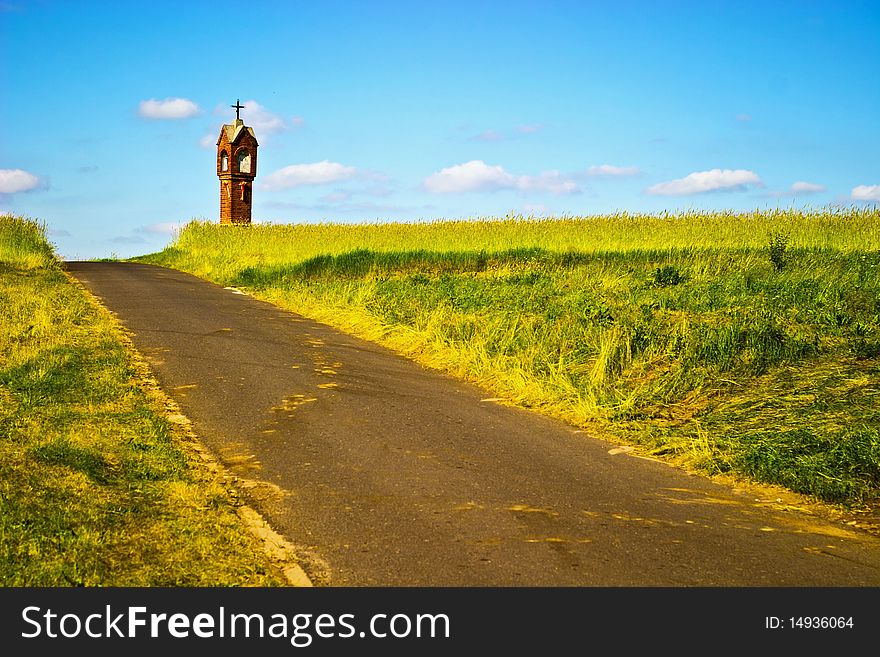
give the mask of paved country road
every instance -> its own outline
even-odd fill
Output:
[[[303,566],[330,585],[759,586],[880,586],[880,538],[794,510],[774,509],[745,494],[654,461],[632,457],[561,422],[493,402],[484,391],[422,367],[387,350],[241,294],[176,271],[141,264],[72,262],[66,265],[133,333],[133,342],[150,363],[165,391],[180,405],[202,440],[250,490],[251,500],[277,530],[313,559]]]

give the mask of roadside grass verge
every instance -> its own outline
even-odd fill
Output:
[[[116,321],[63,272],[37,223],[21,218],[0,217],[0,500],[0,584],[7,586],[199,586],[284,585],[284,579],[236,514],[236,500],[219,473],[212,470],[187,443],[183,430],[171,421],[159,395],[148,390]]]
[[[52,265],[56,259],[51,246],[47,240],[46,225],[23,216],[0,214],[0,257],[4,263],[24,268],[31,268]]]
[[[138,259],[169,266],[250,291],[257,296],[390,347],[418,361],[476,383],[519,406],[530,407],[638,446],[642,451],[709,474],[726,474],[774,484],[833,503],[868,509],[880,496],[880,377],[880,213],[875,207],[829,210],[607,217],[405,224],[228,227],[192,222],[165,251]]]

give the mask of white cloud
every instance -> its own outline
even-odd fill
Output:
[[[673,196],[698,194],[722,190],[735,190],[744,188],[749,185],[760,185],[761,181],[758,175],[752,171],[739,169],[740,170],[720,169],[716,168],[708,171],[694,172],[683,178],[656,184],[647,189],[647,194]]]
[[[735,115],[736,120],[742,122],[748,122],[752,120],[752,116],[748,114],[743,113]]]
[[[248,100],[244,102],[241,114],[242,119],[246,124],[254,129],[258,136],[278,133],[290,129],[302,128],[305,124],[304,117],[294,116],[288,121],[268,110],[254,100]],[[200,137],[199,144],[201,148],[210,149],[216,145],[222,123],[217,123],[214,129]],[[229,112],[229,106],[219,103],[213,110],[213,115],[224,116]]]
[[[481,160],[473,160],[468,162],[445,168],[425,178],[423,185],[427,191],[437,193],[456,193],[493,191],[505,189],[545,192],[556,194],[568,194],[580,191],[576,182],[556,171],[549,171],[536,176],[514,176],[499,165],[489,165]]]
[[[587,176],[597,177],[601,176],[608,177],[617,177],[634,176],[640,174],[640,169],[635,166],[627,166],[621,167],[608,164],[589,166],[586,172]]]
[[[555,195],[570,194],[578,192],[579,188],[576,182],[554,170],[552,171],[544,172],[537,176],[519,176],[516,180],[516,187],[521,190],[528,191],[548,192]]]
[[[190,100],[182,98],[167,98],[162,100],[154,99],[145,100],[140,102],[138,112],[141,117],[149,119],[157,119],[161,120],[189,118],[198,114],[200,110],[197,104]]]
[[[26,171],[19,169],[0,169],[0,193],[10,194],[29,191],[37,188],[41,186],[41,182],[40,178]]]
[[[798,181],[793,183],[790,190],[792,194],[806,194],[817,193],[826,191],[826,187],[822,185],[803,181]]]
[[[468,162],[441,169],[440,171],[429,176],[423,182],[425,189],[430,192],[439,193],[454,193],[484,191],[491,191],[516,187],[516,179],[499,165],[491,166],[480,160],[473,160]]]
[[[767,192],[766,196],[772,198],[794,197],[823,192],[827,191],[826,187],[820,184],[801,181],[797,181],[791,185],[790,189],[783,191],[773,191]]]
[[[254,128],[256,133],[270,134],[280,132],[284,130],[288,127],[284,120],[279,116],[269,111],[254,100],[248,100],[244,102],[244,107],[242,114],[246,124]]]
[[[282,117],[270,111],[254,99],[244,101],[240,114],[241,118],[247,126],[252,127],[258,135],[273,134],[290,129],[302,128],[305,124],[303,117],[295,116],[288,121]],[[213,109],[213,114],[218,116],[229,117],[231,111],[229,106],[225,104],[219,104]],[[219,124],[216,130],[219,134]]]
[[[855,200],[864,201],[880,201],[880,185],[860,185],[853,188],[851,192],[851,198]]]
[[[534,134],[538,132],[543,129],[543,124],[523,124],[516,127],[516,132],[520,134]]]
[[[319,162],[304,164],[291,165],[275,171],[264,178],[263,188],[269,190],[278,190],[310,185],[318,185],[351,179],[358,175],[357,169],[337,163],[324,160]]]

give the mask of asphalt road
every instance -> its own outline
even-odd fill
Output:
[[[880,538],[806,513],[756,502],[755,497],[652,460],[637,458],[563,423],[496,403],[486,392],[424,368],[385,349],[239,293],[172,270],[140,264],[72,262],[66,266],[132,331],[135,345],[151,364],[163,388],[180,406],[205,444],[243,481],[252,504],[302,552],[306,571],[329,585],[528,586],[875,586],[880,584]]]

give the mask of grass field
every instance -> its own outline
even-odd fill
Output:
[[[878,499],[880,485],[880,210],[853,207],[836,209],[568,217],[554,220],[514,217],[499,220],[343,225],[338,224],[232,227],[192,221],[163,252],[139,258],[249,290],[260,297],[386,345],[425,364],[473,381],[518,405],[530,407],[638,446],[640,450],[707,473],[722,473],[780,485],[834,503],[867,509]]]
[[[150,387],[115,321],[63,272],[39,222],[15,216],[0,216],[0,501],[0,586],[204,586],[279,585],[285,582],[236,514],[236,503],[222,478],[197,456],[181,427],[171,422],[161,394]]]

